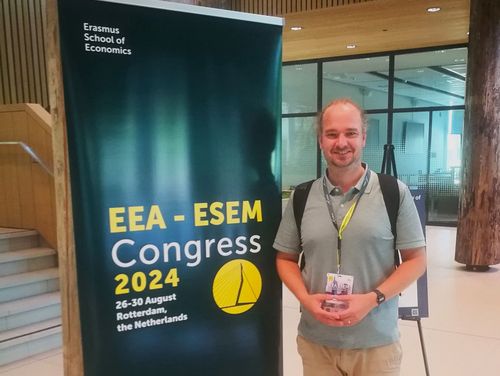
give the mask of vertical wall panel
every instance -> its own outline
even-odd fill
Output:
[[[317,9],[348,5],[371,1],[376,1],[374,0],[232,0],[226,5],[232,10],[276,16],[281,16],[288,13],[301,12]],[[210,2],[201,0],[201,5],[210,6]]]
[[[16,92],[13,98],[16,102],[14,103],[20,103],[20,98],[23,98],[22,76],[20,66],[21,66],[19,37],[17,17],[17,9],[20,4],[16,1],[11,1],[9,8],[9,15],[11,27],[11,40],[12,60],[11,75],[15,84]],[[12,81],[11,82],[11,86],[13,86]]]
[[[25,31],[24,17],[25,9],[23,0],[19,0],[15,3],[17,4],[16,15],[16,19],[18,35],[17,42],[18,46],[20,67],[21,93],[21,97],[17,99],[26,102],[30,102],[29,91],[29,81],[28,77],[27,56],[27,51],[25,39]],[[19,72],[19,69],[16,70]]]
[[[14,66],[14,50],[12,40],[13,29],[11,21],[10,0],[3,3],[4,14],[5,36],[6,62],[6,66],[5,68],[7,72],[8,82],[8,86],[6,87],[9,103],[15,103],[17,95],[16,81],[15,77]]]
[[[48,110],[49,105],[45,55],[44,36],[46,20],[45,9],[46,9],[45,0],[3,0],[0,4],[0,104],[31,103],[39,103]]]
[[[35,6],[32,1],[28,1],[28,16],[30,31],[29,35],[31,50],[31,56],[33,79],[34,98],[41,98],[42,96],[40,76],[40,65],[38,59],[38,51],[39,47],[37,42],[36,23],[29,21],[35,20]]]
[[[42,106],[48,109],[49,107],[49,103],[48,84],[46,67],[45,46],[45,37],[47,28],[46,5],[46,0],[37,1],[35,0],[35,3],[38,9],[38,17],[36,17],[37,27],[38,46],[39,56],[38,60],[39,66],[39,71],[41,75],[42,103],[47,104]]]
[[[3,7],[0,3],[0,20],[2,20],[0,24],[0,103],[5,103],[5,96],[4,91],[7,84],[6,81],[5,69],[6,65],[6,60],[5,37],[5,26],[3,21]]]
[[[29,7],[29,0],[23,0],[24,7],[23,18],[24,39],[26,54],[27,77],[28,87],[28,94],[29,102],[32,103],[36,101],[35,92],[34,70],[33,57],[33,49],[31,43],[31,30],[29,16],[30,16]]]

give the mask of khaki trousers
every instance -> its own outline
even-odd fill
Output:
[[[399,376],[402,356],[402,349],[399,342],[394,343],[389,345],[365,349],[341,349],[331,348],[308,341],[301,336],[297,336],[298,351],[302,358],[304,372],[303,376]]]

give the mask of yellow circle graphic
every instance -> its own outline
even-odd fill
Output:
[[[213,284],[213,297],[218,307],[225,312],[231,314],[240,314],[245,312],[252,308],[259,298],[262,290],[262,281],[260,273],[257,267],[252,263],[246,260],[241,259],[237,259],[228,262],[222,266],[215,276]]]

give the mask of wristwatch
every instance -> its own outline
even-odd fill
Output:
[[[386,299],[385,295],[380,291],[378,289],[374,289],[373,291],[376,295],[376,299],[377,305],[379,305],[385,301]]]

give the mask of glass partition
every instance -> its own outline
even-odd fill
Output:
[[[432,113],[432,138],[430,154],[430,168],[428,180],[428,220],[435,222],[452,222],[457,221],[458,213],[458,204],[462,162],[462,141],[464,114],[464,110],[456,110],[454,111],[436,111]]]
[[[348,57],[344,59],[322,59],[315,62],[288,64],[283,67],[282,175],[282,187],[285,198],[297,184],[317,177],[317,170],[324,171],[327,165],[323,158],[316,158],[319,151],[314,130],[315,114],[320,111],[318,102],[324,106],[333,100],[344,97],[350,98],[359,104],[368,114],[367,142],[363,154],[363,159],[373,171],[381,171],[385,145],[390,135],[395,149],[395,162],[399,178],[412,188],[426,189],[427,203],[427,223],[440,223],[448,225],[456,223],[460,182],[462,135],[467,62],[467,47],[461,47],[399,54],[395,52],[382,56]],[[389,101],[389,79],[393,77],[394,97]],[[394,56],[394,71],[389,72],[389,61]]]
[[[440,50],[400,55],[395,56],[394,108],[409,108],[443,106],[464,105],[467,50],[465,47],[456,49]]]
[[[301,64],[284,66],[282,72],[282,114],[309,113],[316,113],[317,109],[317,63],[311,64]]]
[[[427,160],[429,149],[429,112],[423,112],[401,113],[395,113],[393,119],[393,141],[396,166],[398,174],[398,178],[404,182],[411,188],[426,188],[427,174],[428,170],[427,165]]]
[[[323,64],[323,106],[335,99],[345,97],[349,97],[366,110],[377,109],[385,109],[388,105],[388,73],[389,57],[373,57],[371,58],[366,58],[327,62]]]
[[[282,190],[285,195],[297,185],[301,183],[316,178],[317,150],[316,132],[314,126],[316,117],[298,117],[296,118],[286,118],[282,119]]]
[[[380,172],[381,170],[384,151],[384,146],[387,141],[387,114],[367,114],[368,121],[366,145],[363,154],[363,159],[373,171]]]

